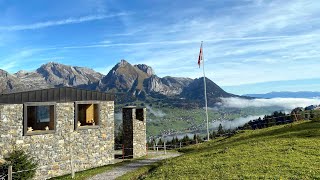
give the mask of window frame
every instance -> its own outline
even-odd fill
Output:
[[[56,106],[56,102],[27,102],[23,104],[23,136],[39,135],[44,134],[52,134],[56,132],[57,120]],[[28,107],[32,106],[53,106],[53,117],[54,129],[52,130],[40,130],[28,132]]]
[[[74,104],[74,130],[78,130],[91,129],[96,129],[100,128],[101,122],[101,114],[100,116],[101,105],[100,101],[75,101]],[[94,124],[96,125],[91,125],[79,126],[78,128],[78,105],[91,105],[89,104],[97,105],[97,109],[98,113],[97,123]]]

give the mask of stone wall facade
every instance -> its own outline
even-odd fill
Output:
[[[56,128],[54,133],[50,134],[33,135],[23,136],[23,104],[18,104],[0,105],[0,159],[15,148],[21,148],[34,157],[39,161],[39,167],[36,173],[36,179],[45,179],[71,173],[71,159],[72,159],[74,170],[79,171],[105,165],[112,163],[114,156],[114,101],[97,101],[100,105],[100,119],[99,126],[88,128],[74,130],[74,108],[75,110],[74,103],[56,103]]]
[[[135,158],[141,157],[146,155],[147,154],[146,143],[146,108],[125,107],[125,108],[121,109],[123,110],[123,133],[124,140],[125,156]],[[139,116],[141,117],[136,117]]]

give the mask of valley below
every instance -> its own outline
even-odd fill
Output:
[[[188,134],[193,136],[194,134],[205,135],[206,133],[206,117],[204,108],[195,108],[189,109],[174,107],[169,107],[165,105],[161,104],[154,104],[150,104],[146,106],[147,108],[147,139],[156,138],[164,138],[170,140],[174,137],[182,137]],[[209,131],[217,130],[220,123],[224,129],[233,129],[243,125],[250,120],[257,118],[266,114],[271,114],[272,112],[281,110],[280,107],[266,107],[262,108],[258,107],[236,108],[226,108],[222,107],[208,108],[209,122]],[[122,121],[120,105],[119,104],[115,117],[115,122],[118,130],[121,125]],[[138,103],[132,103],[137,105]]]

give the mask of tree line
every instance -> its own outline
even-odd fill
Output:
[[[274,112],[270,115],[266,115],[262,118],[260,117],[257,119],[252,120],[242,126],[243,127],[238,127],[239,130],[258,129],[260,129],[278,125],[292,123],[295,121],[306,120],[320,120],[320,111],[318,110],[306,110],[306,108],[303,108],[299,107],[292,110],[291,113],[286,114],[286,113],[279,111],[281,112],[276,111]]]

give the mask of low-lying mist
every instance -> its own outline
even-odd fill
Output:
[[[285,110],[291,110],[297,107],[305,107],[311,105],[319,105],[320,103],[320,99],[318,98],[311,99],[303,98],[282,98],[262,99],[253,99],[233,98],[221,98],[222,102],[218,104],[220,106],[234,108],[258,107],[262,107],[275,106],[281,107]]]
[[[222,125],[223,129],[234,129],[238,127],[242,126],[251,120],[258,119],[260,117],[264,117],[264,115],[261,115],[257,116],[253,116],[243,117],[237,118],[233,120],[218,120],[211,123],[210,124],[210,128],[216,130],[217,130],[220,124]]]
[[[309,99],[307,98],[283,98],[261,99],[254,99],[232,98],[221,98],[222,102],[217,104],[218,106],[226,108],[238,108],[259,107],[263,108],[264,107],[269,107],[273,106],[282,108],[286,113],[290,112],[293,109],[297,107],[305,107],[311,105],[319,105],[320,103],[320,99],[318,98]],[[226,120],[214,121],[214,122],[210,124],[210,127],[214,129],[218,129],[220,123],[224,129],[234,129],[243,125],[251,120],[258,119],[259,117],[263,118],[264,114],[263,115],[253,116],[243,117],[232,120]]]
[[[161,118],[165,116],[166,114],[162,111],[160,109],[156,110],[151,107],[147,105],[146,107],[148,111],[152,114],[157,117],[160,117]]]

